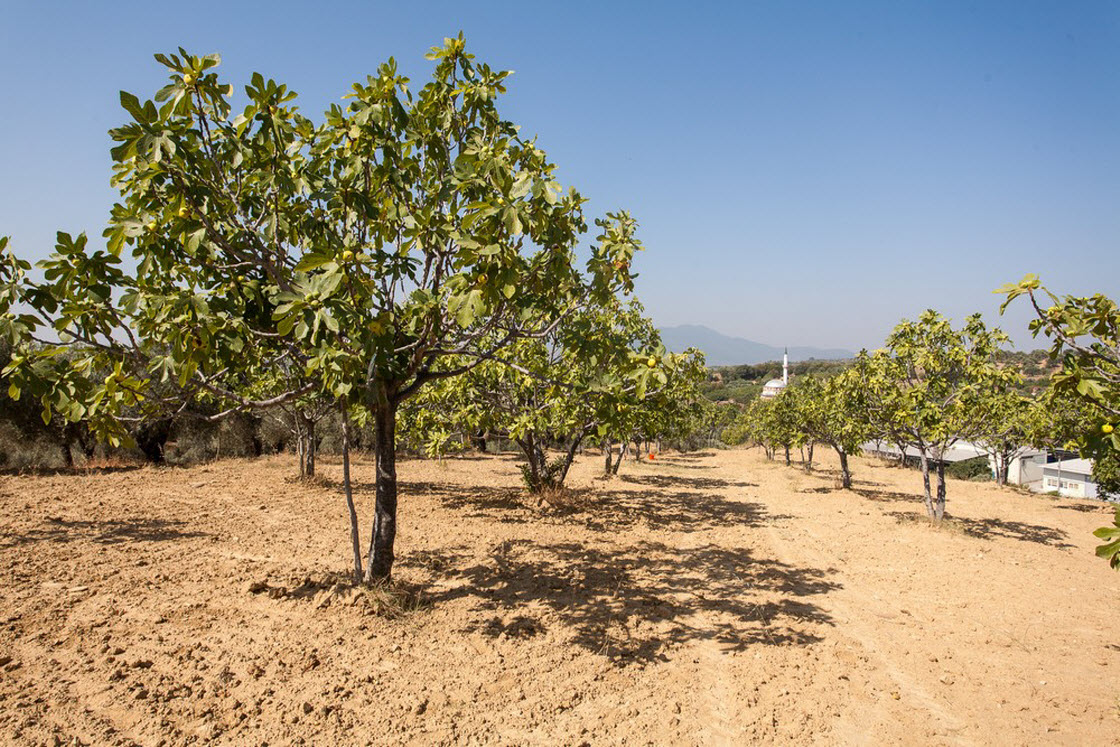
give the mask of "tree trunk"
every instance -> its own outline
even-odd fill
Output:
[[[315,421],[308,419],[305,424],[305,436],[307,440],[305,454],[305,475],[308,479],[315,477],[317,448],[316,439],[316,425]]]
[[[939,521],[943,519],[945,512],[946,494],[945,471],[945,464],[943,460],[939,460],[937,466],[937,494],[935,506],[935,518]]]
[[[614,463],[611,473],[613,475],[617,475],[621,464],[623,460],[624,452],[623,444],[622,446],[620,443],[620,447],[618,456]]]
[[[354,563],[354,577],[355,583],[360,583],[363,579],[362,559],[360,544],[360,533],[357,513],[353,499],[350,468],[350,425],[346,399],[342,398],[339,403],[342,423],[342,447],[344,491],[349,515],[351,538]]]
[[[923,477],[924,493],[924,498],[929,518],[936,518],[932,497],[930,481],[929,467],[928,458],[924,447],[920,449],[920,464]]]
[[[296,434],[296,444],[299,466],[299,476],[301,480],[305,480],[307,476],[306,471],[306,444],[304,434],[303,421],[302,417],[297,414],[293,416],[294,427]]]
[[[366,572],[366,581],[386,582],[390,580],[394,558],[398,491],[395,461],[395,429],[396,403],[391,401],[381,392],[374,414],[376,469],[376,486],[375,513]]]
[[[1001,487],[1007,485],[1010,459],[1007,454],[999,454],[996,458],[996,483]]]
[[[577,451],[585,436],[582,433],[573,438],[566,452],[563,465],[556,479],[556,486],[559,487],[563,486],[570,468],[574,460]]]
[[[848,462],[848,456],[843,448],[836,448],[840,462],[842,482],[842,487],[845,489],[851,489],[851,474]]]
[[[603,442],[604,466],[604,476],[608,477],[612,475],[612,442],[608,439],[604,439]]]
[[[790,449],[790,445],[785,445],[784,450],[785,458],[785,462],[786,466],[790,466],[791,464]]]
[[[807,462],[803,456],[806,472],[812,472],[813,466],[815,442],[811,441],[807,445]]]

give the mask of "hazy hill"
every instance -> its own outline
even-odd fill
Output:
[[[681,352],[689,347],[695,347],[705,352],[708,366],[751,364],[782,359],[783,348],[768,345],[741,338],[727,336],[701,325],[682,325],[675,327],[667,327],[660,330],[663,342],[672,352]],[[799,346],[789,346],[790,361],[800,361],[812,359],[841,359],[854,357],[854,352],[842,349],[829,349]]]

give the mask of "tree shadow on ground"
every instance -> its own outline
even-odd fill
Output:
[[[486,518],[505,523],[524,523],[533,519],[531,511],[537,501],[524,490],[519,488],[470,486],[426,481],[402,482],[398,483],[401,494],[424,494],[436,497],[447,507],[469,511],[463,515],[472,518]],[[375,492],[375,485],[370,484],[361,486],[372,496]]]
[[[1048,546],[1067,549],[1075,546],[1064,541],[1069,535],[1064,531],[1056,528],[1016,521],[995,518],[975,519],[953,516],[952,520],[958,523],[968,534],[988,539],[999,537],[1036,543]]]
[[[922,496],[915,493],[904,493],[896,491],[878,490],[872,490],[861,488],[853,487],[851,491],[862,497],[873,501],[882,502],[887,502],[922,503]]]
[[[1075,503],[1059,503],[1055,498],[1054,507],[1061,510],[1081,512],[1082,513],[1098,513],[1102,515],[1106,515],[1113,514],[1120,505],[1104,501],[1097,504]]]
[[[656,460],[672,463],[686,463],[690,466],[696,463],[715,456],[715,452],[711,451],[698,451],[698,452],[659,454]]]
[[[1040,544],[1061,549],[1073,549],[1074,545],[1064,542],[1068,535],[1065,531],[1056,528],[1016,521],[994,518],[975,519],[946,514],[941,523],[947,528],[960,531],[970,536],[985,539],[1003,538]],[[922,514],[910,512],[895,511],[886,513],[901,522],[923,521],[937,527],[939,523]]]
[[[664,659],[664,647],[704,639],[718,641],[722,647],[739,649],[751,645],[806,645],[820,640],[814,626],[834,624],[829,616],[808,599],[839,588],[828,570],[795,567],[776,560],[753,557],[748,549],[713,546],[683,549],[648,541],[621,548],[589,548],[577,543],[538,544],[528,540],[516,540],[499,543],[485,560],[445,571],[451,588],[430,590],[424,595],[432,605],[470,596],[482,600],[483,615],[466,630],[492,636],[527,638],[545,630],[553,612],[574,634],[573,642],[586,650],[605,655],[619,665]]]
[[[757,502],[730,500],[720,495],[699,490],[669,490],[664,487],[653,493],[643,488],[634,489],[613,487],[596,490],[585,503],[586,510],[578,516],[590,530],[613,533],[642,523],[650,528],[680,532],[691,532],[722,526],[739,526],[758,527],[773,521],[790,517],[767,514],[766,506]]]
[[[568,490],[569,500],[546,503],[520,488],[504,487],[485,487],[426,481],[399,482],[401,494],[426,494],[437,498],[447,507],[460,512],[466,518],[484,518],[503,523],[521,523],[559,520],[582,525],[595,532],[612,532],[640,524],[653,528],[687,532],[718,526],[760,526],[766,522],[790,517],[769,515],[761,503],[731,500],[704,490],[750,485],[719,480],[667,476],[653,484],[644,478],[595,483],[597,487]],[[353,483],[354,493],[373,495],[375,488],[372,483]],[[669,490],[664,488],[679,485],[704,487],[695,489]],[[660,487],[654,494],[645,487],[646,483]]]
[[[618,479],[623,482],[658,487],[669,487],[706,490],[734,488],[757,487],[757,483],[753,483],[742,481],[733,481],[701,477],[688,477],[673,475],[620,475]]]
[[[90,466],[77,465],[73,467],[12,467],[0,468],[0,476],[26,477],[31,476],[40,477],[63,476],[71,476],[79,478],[85,478],[91,475],[112,474],[117,474],[135,471],[148,467],[161,468],[175,468],[179,465],[165,464],[161,465],[143,464],[120,464],[122,465]]]
[[[39,542],[62,543],[84,541],[107,545],[130,543],[158,542],[212,536],[208,533],[184,530],[187,523],[182,521],[142,518],[119,520],[67,520],[48,517],[43,526],[31,528],[18,532],[5,532],[0,535],[0,548],[31,544]]]

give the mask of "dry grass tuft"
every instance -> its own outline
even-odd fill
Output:
[[[388,619],[401,619],[419,612],[427,606],[419,589],[414,589],[398,583],[378,583],[356,587],[360,592],[369,611],[380,617]]]

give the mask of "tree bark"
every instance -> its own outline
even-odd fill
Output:
[[[945,512],[946,494],[945,471],[945,464],[943,460],[939,460],[937,466],[937,495],[935,507],[935,518],[939,521],[943,519]]]
[[[307,440],[306,447],[306,465],[305,476],[312,479],[315,475],[316,465],[317,446],[316,439],[316,422],[308,418],[305,424],[305,436]]]
[[[936,518],[932,497],[930,479],[928,458],[924,447],[920,449],[920,464],[923,477],[924,493],[924,498],[929,518]]]
[[[565,454],[565,460],[560,472],[556,479],[556,486],[559,487],[563,486],[570,468],[574,460],[577,451],[585,436],[586,435],[582,433],[574,437]]]
[[[352,547],[354,562],[354,577],[355,583],[359,583],[363,580],[362,557],[360,543],[360,533],[357,514],[353,498],[350,468],[350,427],[347,400],[343,398],[339,401],[342,424],[342,441],[343,475],[344,489],[349,517]]]
[[[296,444],[299,466],[299,476],[301,480],[307,479],[306,466],[306,444],[304,435],[303,418],[298,414],[293,416],[294,427],[296,434]]]
[[[617,458],[614,463],[611,473],[613,475],[617,475],[621,464],[622,463],[625,449],[623,444],[620,444],[619,453]]]
[[[395,461],[395,421],[397,404],[381,393],[374,414],[376,469],[376,486],[375,513],[366,572],[366,582],[386,582],[390,580],[394,559],[398,491]]]
[[[836,450],[838,454],[840,462],[842,482],[842,487],[845,489],[850,489],[852,484],[851,479],[851,474],[848,462],[848,456],[843,448],[837,447]]]
[[[526,458],[529,470],[528,487],[530,493],[537,493],[542,488],[546,465],[543,459],[543,450],[539,448],[537,440],[531,431],[522,438],[515,440]]]

